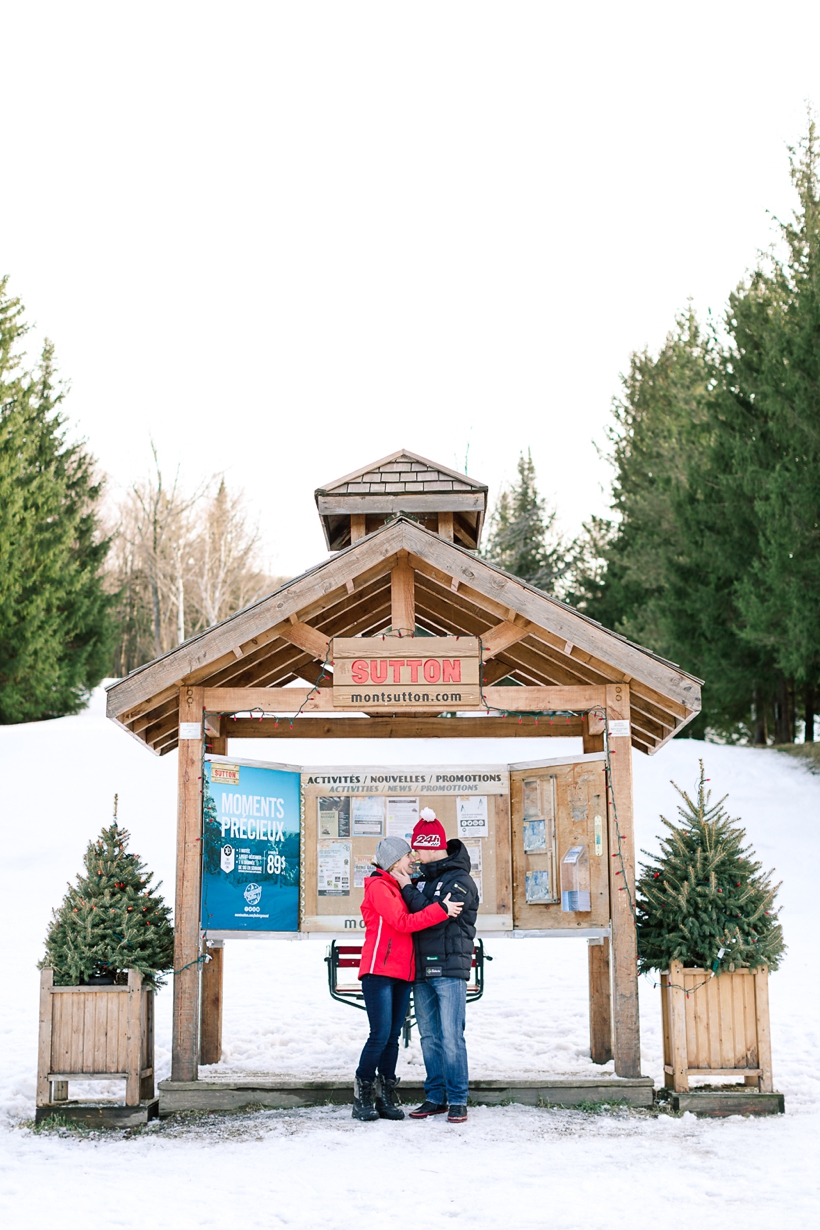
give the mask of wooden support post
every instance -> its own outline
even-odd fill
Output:
[[[591,940],[588,944],[589,984],[590,1055],[593,1063],[602,1064],[609,1062],[613,1058],[612,1043],[612,1003],[610,979],[610,942],[608,936],[598,940]]]
[[[53,978],[53,968],[43,968],[40,975],[39,1029],[38,1042],[38,1067],[36,1091],[36,1106],[46,1106],[52,1098],[48,1074],[51,1069],[51,1051],[53,998],[52,994]]]
[[[228,752],[226,729],[227,722],[225,717],[220,715],[218,718],[214,716],[209,720],[215,724],[218,722],[219,734],[210,736],[207,740],[211,754],[227,756]]]
[[[414,572],[407,559],[406,552],[401,552],[398,564],[393,569],[391,575],[392,627],[394,632],[399,631],[404,635],[411,635],[415,630]]]
[[[173,1006],[172,1042],[172,1080],[187,1081],[197,1080],[199,984],[202,802],[201,780],[202,752],[203,688],[183,687],[180,691],[179,714],[177,859],[176,876],[174,969]]]
[[[438,512],[438,535],[452,543],[454,536],[454,512]]]
[[[138,1106],[140,1102],[142,1043],[141,1023],[142,992],[142,977],[136,969],[128,969],[128,983],[126,1017],[126,1042],[125,1049],[126,1071],[126,1093],[125,1102],[126,1106]]]
[[[203,963],[201,995],[201,1022],[200,1063],[211,1064],[220,1062],[222,1051],[223,963],[224,950],[223,941],[212,941],[205,951],[211,959]]]
[[[630,901],[634,901],[635,866],[630,718],[630,687],[625,683],[606,686],[606,708],[611,756],[608,808],[610,854],[615,856],[620,849],[621,857],[610,857],[610,883],[612,936],[611,951],[612,973],[613,1046],[616,1076],[632,1078],[641,1076],[636,929]],[[618,733],[613,734],[613,723],[626,723],[614,728]]]
[[[350,533],[351,545],[366,536],[366,514],[362,513],[353,513],[350,518]]]
[[[51,1083],[52,1091],[51,1098],[52,1102],[64,1101],[68,1101],[68,1090],[69,1082],[66,1080],[58,1080]]]

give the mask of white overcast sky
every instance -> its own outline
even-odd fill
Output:
[[[402,446],[461,469],[469,446],[469,472],[495,490],[513,475],[519,450],[531,446],[541,485],[569,531],[606,506],[607,468],[595,454],[631,350],[658,345],[687,299],[715,312],[773,234],[767,210],[783,216],[792,206],[786,147],[804,132],[807,101],[820,106],[820,6],[816,2],[604,3],[359,2],[225,3],[46,3],[1,0],[0,63],[3,105],[0,199],[0,266],[39,332],[54,339],[62,372],[73,386],[65,409],[118,489],[149,469],[151,436],[168,471],[180,464],[189,485],[217,470],[245,489],[264,532],[272,571],[292,575],[326,555],[311,494],[316,486]]]

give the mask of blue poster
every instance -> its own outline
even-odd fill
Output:
[[[212,760],[205,762],[203,784],[203,831],[202,928],[207,931],[298,931],[300,839],[300,772]]]

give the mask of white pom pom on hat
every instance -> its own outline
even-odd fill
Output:
[[[420,813],[420,820],[429,822],[437,819],[435,812],[430,807],[425,807]]]

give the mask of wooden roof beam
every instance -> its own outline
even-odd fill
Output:
[[[482,654],[485,661],[493,657],[498,653],[526,637],[530,631],[529,624],[522,627],[508,620],[498,624],[482,636]]]
[[[279,634],[283,639],[295,645],[321,662],[329,655],[329,638],[308,624],[293,618],[289,624],[280,627]]]
[[[409,636],[413,635],[416,625],[414,575],[413,570],[408,561],[406,552],[401,552],[397,565],[391,571],[391,621],[393,631]]]

